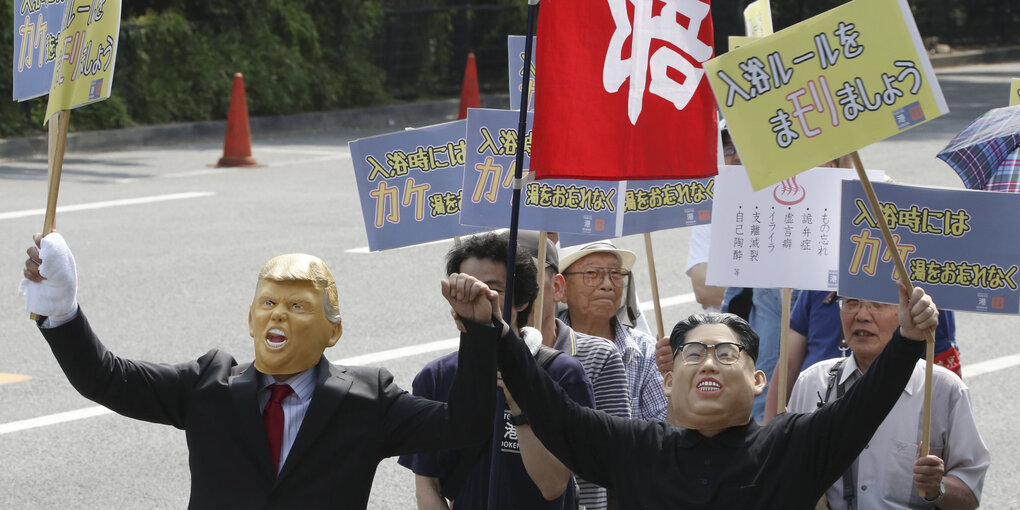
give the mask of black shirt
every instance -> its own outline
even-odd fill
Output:
[[[498,348],[499,363],[504,380],[521,408],[529,414],[534,431],[543,444],[578,476],[614,491],[622,509],[688,508],[693,509],[812,509],[827,487],[834,483],[861,451],[896,402],[924,349],[924,343],[904,339],[897,330],[889,344],[858,383],[842,398],[811,414],[782,414],[764,428],[754,422],[730,428],[710,438],[692,430],[683,430],[661,421],[618,418],[576,405],[540,370],[524,343],[510,333],[500,338]],[[500,333],[493,329],[465,322],[470,336],[485,342]]]

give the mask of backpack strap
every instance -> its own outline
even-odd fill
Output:
[[[819,400],[818,404],[819,409],[825,405],[835,386],[836,391],[836,399],[841,398],[845,392],[845,388],[842,383],[838,383],[842,378],[848,357],[844,357],[832,366],[828,373],[828,382],[825,395],[818,394]],[[856,510],[856,475],[858,463],[856,457],[851,465],[848,467],[842,476],[843,486],[843,497],[847,510]]]

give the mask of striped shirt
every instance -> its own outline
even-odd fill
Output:
[[[291,387],[293,392],[282,400],[281,404],[284,414],[284,424],[282,441],[280,451],[280,460],[277,473],[282,469],[299,430],[315,389],[315,366],[301,372],[282,383]],[[260,414],[263,413],[271,395],[269,386],[277,383],[273,376],[259,373],[260,385],[257,395]]]
[[[627,374],[620,354],[609,340],[574,331],[561,320],[557,319],[557,337],[554,348],[575,357],[581,364],[592,385],[594,396],[595,408],[611,415],[630,419],[631,413]],[[589,510],[606,510],[607,502],[605,488],[577,477],[580,507]]]
[[[655,363],[655,338],[638,330],[621,325],[616,319],[612,318],[612,325],[615,329],[614,343],[622,358],[627,376],[629,393],[631,404],[631,416],[635,418],[665,421],[666,411],[668,403],[663,391],[663,379]],[[565,310],[558,317],[569,326],[569,310]]]

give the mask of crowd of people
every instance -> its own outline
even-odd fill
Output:
[[[123,359],[104,349],[77,302],[74,258],[58,233],[36,237],[24,269],[28,308],[40,314],[39,327],[72,385],[82,394],[123,415],[185,429],[192,470],[191,508],[252,504],[260,508],[330,507],[341,493],[345,507],[366,507],[376,464],[391,455],[413,472],[419,509],[452,508],[816,508],[977,508],[990,456],[977,430],[958,365],[936,369],[930,455],[919,456],[925,331],[937,328],[952,339],[952,316],[939,311],[922,289],[901,290],[899,306],[802,291],[791,326],[800,336],[789,412],[755,417],[755,399],[765,395],[768,378],[760,363],[775,346],[761,341],[766,333],[736,314],[711,312],[719,290],[701,284],[711,295],[698,300],[707,311],[680,321],[668,336],[657,340],[641,329],[633,307],[635,254],[604,240],[562,251],[550,240],[540,262],[537,235],[524,234],[515,261],[512,310],[507,324],[499,311],[507,281],[508,234],[491,232],[462,240],[447,254],[442,289],[462,338],[458,351],[430,362],[413,380],[413,396],[399,389],[384,369],[336,366],[322,354],[342,336],[337,284],[321,259],[299,253],[274,258],[261,270],[248,318],[256,360],[244,364],[216,349],[192,362],[170,365]]]

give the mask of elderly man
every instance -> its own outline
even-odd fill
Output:
[[[924,333],[937,325],[937,308],[919,287],[909,295],[900,287],[899,329],[866,375],[840,400],[812,414],[784,414],[763,428],[751,419],[752,399],[764,390],[765,374],[754,369],[758,337],[743,319],[731,314],[694,315],[676,325],[670,339],[678,358],[664,383],[674,416],[683,430],[661,421],[621,419],[571,403],[539,368],[527,348],[499,318],[497,294],[475,278],[455,273],[442,282],[443,291],[472,339],[498,339],[498,357],[504,380],[520,407],[529,414],[535,433],[549,450],[580,476],[617,492],[621,508],[764,509],[810,509],[860,452],[895,403],[924,349]]]
[[[365,508],[377,464],[385,457],[407,453],[467,446],[487,440],[491,428],[494,342],[463,341],[459,352],[475,361],[457,375],[449,405],[411,396],[393,384],[391,374],[380,368],[334,366],[322,355],[325,348],[335,345],[342,333],[337,287],[328,267],[318,258],[300,253],[271,258],[260,272],[248,319],[255,352],[255,363],[238,364],[229,354],[214,349],[196,360],[173,365],[123,359],[108,351],[93,332],[76,300],[77,281],[73,257],[59,233],[40,237],[28,251],[23,286],[29,310],[42,316],[38,326],[71,384],[85,397],[129,417],[184,429],[189,447],[192,481],[189,508]]]
[[[565,279],[558,271],[559,257],[557,248],[551,240],[547,240],[543,301],[543,310],[541,330],[544,344],[571,355],[580,361],[592,385],[595,408],[610,415],[629,418],[631,413],[627,376],[621,356],[612,342],[607,339],[588,335],[576,331],[555,316],[556,302],[564,300]],[[578,479],[579,505],[587,510],[604,510],[608,505],[605,489],[582,479]],[[539,237],[535,231],[522,231],[518,241],[537,257]]]
[[[943,509],[973,509],[978,507],[985,474],[989,464],[989,453],[981,438],[972,414],[968,389],[959,377],[941,366],[934,366],[930,455],[919,458],[918,446],[921,436],[921,415],[924,396],[924,363],[922,359],[914,366],[908,383],[899,393],[895,406],[879,427],[859,457],[825,493],[830,509],[900,509],[929,508],[933,505]],[[876,359],[893,337],[897,322],[897,305],[843,298],[839,302],[843,334],[853,356],[820,361],[801,373],[794,387],[788,409],[793,412],[811,412],[834,400],[843,398],[875,367]],[[925,493],[925,499],[918,495],[919,489]]]
[[[636,418],[664,420],[668,403],[662,389],[662,376],[655,365],[655,338],[633,327],[635,316],[631,311],[632,284],[631,271],[637,256],[631,251],[616,248],[610,241],[598,241],[567,252],[561,257],[559,266],[565,279],[564,299],[567,309],[558,316],[567,325],[577,331],[588,335],[611,339],[622,357],[627,374],[631,404],[631,415]]]

